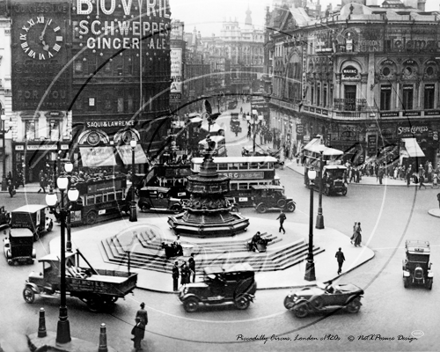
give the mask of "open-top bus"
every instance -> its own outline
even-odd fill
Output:
[[[252,186],[263,185],[279,185],[279,179],[275,171],[276,158],[268,156],[250,156],[248,157],[214,157],[213,160],[217,167],[217,172],[230,177],[230,190],[225,197],[234,198],[235,203],[242,207],[253,207],[252,192],[253,194]],[[204,158],[193,158],[191,162],[191,169],[194,173],[198,173]]]

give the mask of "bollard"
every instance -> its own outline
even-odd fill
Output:
[[[99,347],[98,352],[108,352],[107,344],[106,331],[106,325],[103,323],[102,322],[100,329]]]
[[[44,308],[40,308],[39,319],[38,336],[39,338],[48,336],[47,335],[46,327],[45,324],[45,312]]]

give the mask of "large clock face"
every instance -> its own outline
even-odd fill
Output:
[[[42,16],[38,16],[30,19],[20,28],[20,44],[24,52],[31,58],[38,60],[46,60],[55,56],[60,50],[63,43],[63,37],[61,31],[61,27],[55,23],[53,19]]]

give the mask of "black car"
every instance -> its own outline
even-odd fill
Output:
[[[251,186],[253,193],[253,200],[254,206],[257,212],[262,213],[269,211],[277,211],[282,210],[288,212],[294,212],[296,208],[296,204],[292,198],[285,197],[284,191],[284,187],[275,185],[257,185]]]
[[[184,308],[187,312],[194,312],[198,309],[200,304],[210,305],[227,304],[234,304],[236,308],[242,310],[247,309],[254,298],[257,287],[254,270],[248,263],[241,263],[237,264],[220,266],[212,266],[204,268],[204,276],[202,282],[189,283],[182,286],[179,293],[179,299],[183,302]]]
[[[183,199],[171,197],[171,189],[166,187],[147,186],[140,189],[139,193],[139,197],[138,205],[142,212],[154,211],[179,213],[182,211]]]
[[[406,240],[405,247],[406,258],[403,262],[403,275],[404,287],[406,288],[412,285],[422,285],[431,290],[433,282],[433,273],[431,269],[430,256],[430,245],[428,241]]]

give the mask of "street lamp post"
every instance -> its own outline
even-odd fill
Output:
[[[313,253],[313,199],[314,195],[313,184],[316,177],[316,171],[311,169],[308,172],[308,177],[310,181],[310,205],[309,228],[309,239],[308,254],[306,264],[306,268],[305,275],[304,279],[308,281],[316,281],[315,270],[314,260]]]
[[[323,188],[322,190],[323,184],[323,157],[324,145],[320,145],[319,151],[320,153],[320,171],[319,176],[320,174],[319,180],[320,184],[319,185],[319,199],[318,212],[316,222],[316,228],[319,229],[324,229],[324,218],[322,208],[322,198]]]
[[[134,183],[135,177],[135,150],[137,143],[135,139],[130,140],[130,145],[132,149],[132,176],[131,193],[130,214],[129,222],[136,222],[137,220],[137,213],[135,197]]]
[[[1,125],[2,141],[2,159],[3,173],[2,178],[1,189],[2,191],[6,191],[7,187],[6,172],[6,147],[5,143],[6,143],[5,137],[6,133],[8,133],[11,128],[10,127],[7,131],[6,128],[6,117],[3,113],[1,116]]]
[[[68,319],[68,313],[66,303],[66,260],[65,256],[66,252],[65,231],[66,225],[66,217],[69,210],[64,207],[64,192],[68,190],[67,194],[70,202],[74,202],[78,199],[79,193],[77,189],[73,186],[69,189],[69,180],[67,175],[62,175],[57,178],[57,185],[61,195],[60,208],[61,232],[60,265],[60,293],[61,299],[59,311],[59,320],[57,326],[56,342],[62,344],[67,343],[71,341],[70,326]],[[46,197],[46,203],[50,206],[56,206],[57,198],[52,189]]]

